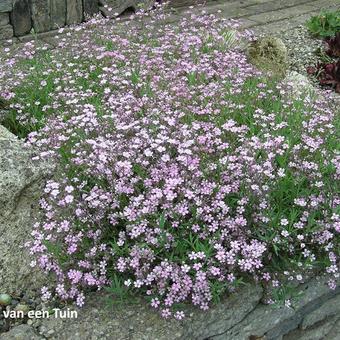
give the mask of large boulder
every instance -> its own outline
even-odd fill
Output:
[[[38,290],[46,279],[44,275],[37,271],[33,271],[30,265],[31,259],[24,245],[29,239],[33,224],[35,219],[38,215],[38,203],[42,187],[45,180],[52,175],[53,167],[51,163],[31,161],[32,151],[25,148],[24,143],[2,126],[0,124],[0,293],[7,293],[14,296]]]

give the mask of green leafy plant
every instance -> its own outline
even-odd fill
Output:
[[[316,36],[324,38],[329,37],[335,36],[338,31],[339,33],[340,27],[340,9],[335,11],[322,11],[319,15],[311,17],[306,23],[307,27],[312,34]]]
[[[133,304],[137,302],[138,301],[134,295],[133,294],[132,289],[125,284],[124,285],[123,279],[116,274],[112,275],[111,285],[107,287],[105,287],[105,291],[109,293],[112,297],[107,301],[109,306],[110,305],[122,305],[128,303]]]

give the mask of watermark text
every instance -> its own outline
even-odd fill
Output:
[[[68,309],[70,308],[64,309],[55,308],[51,310],[31,310],[27,312],[26,312],[19,310],[10,310],[4,311],[2,312],[5,319],[18,319],[22,318],[22,319],[26,316],[30,319],[45,319],[49,318],[72,319],[76,319],[78,316],[78,312],[74,310]]]

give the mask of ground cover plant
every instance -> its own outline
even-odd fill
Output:
[[[340,30],[340,10],[336,10],[332,11],[324,11],[317,15],[310,18],[306,23],[307,27],[312,34],[318,37],[327,38],[335,36]]]
[[[49,299],[52,293],[65,300],[72,299],[81,307],[84,303],[86,290],[107,287],[119,297],[140,293],[165,317],[184,318],[183,303],[191,303],[205,310],[224,294],[247,282],[256,281],[274,289],[268,303],[281,298],[289,307],[291,301],[284,293],[289,290],[289,282],[301,281],[312,271],[333,275],[329,282],[330,288],[335,288],[338,272],[340,219],[339,214],[339,191],[340,159],[338,147],[339,116],[328,99],[312,94],[292,98],[289,86],[265,75],[249,64],[237,41],[250,38],[248,34],[235,32],[236,25],[211,15],[193,15],[175,25],[163,24],[164,13],[151,14],[137,13],[133,23],[116,23],[114,29],[98,18],[74,29],[77,38],[68,35],[59,37],[59,48],[53,51],[29,42],[14,58],[7,49],[1,64],[0,96],[8,103],[0,121],[37,149],[35,160],[48,159],[59,163],[55,177],[47,183],[41,201],[42,221],[37,221],[28,244],[32,257],[32,263],[55,275],[55,290],[43,287],[43,299]]]

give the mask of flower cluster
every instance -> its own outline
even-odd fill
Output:
[[[35,224],[29,248],[39,267],[56,275],[56,293],[63,299],[73,298],[81,306],[84,302],[84,290],[108,285],[113,277],[120,277],[126,290],[141,291],[164,317],[184,318],[184,311],[175,311],[179,303],[190,302],[204,310],[225,291],[233,291],[238,284],[251,278],[278,286],[284,282],[282,277],[303,279],[304,272],[321,266],[323,271],[335,276],[329,285],[333,287],[338,276],[339,194],[340,159],[336,152],[336,114],[326,101],[317,97],[292,98],[284,85],[267,77],[250,65],[241,49],[227,43],[226,32],[235,32],[236,24],[205,13],[194,15],[174,25],[164,24],[165,15],[161,13],[151,17],[145,14],[136,14],[135,22],[120,23],[108,30],[108,23],[95,19],[76,29],[77,39],[59,37],[59,48],[39,60],[45,67],[32,66],[30,72],[40,77],[23,73],[12,86],[0,84],[1,93],[16,93],[13,106],[18,112],[16,119],[25,129],[40,128],[27,136],[28,143],[38,149],[35,159],[54,159],[59,165],[55,178],[47,183],[41,201],[43,219]],[[26,99],[24,89],[35,84],[37,90],[33,102],[18,99],[17,87]],[[249,38],[249,33],[233,33],[233,42]],[[45,286],[43,292],[45,299],[51,295]]]

